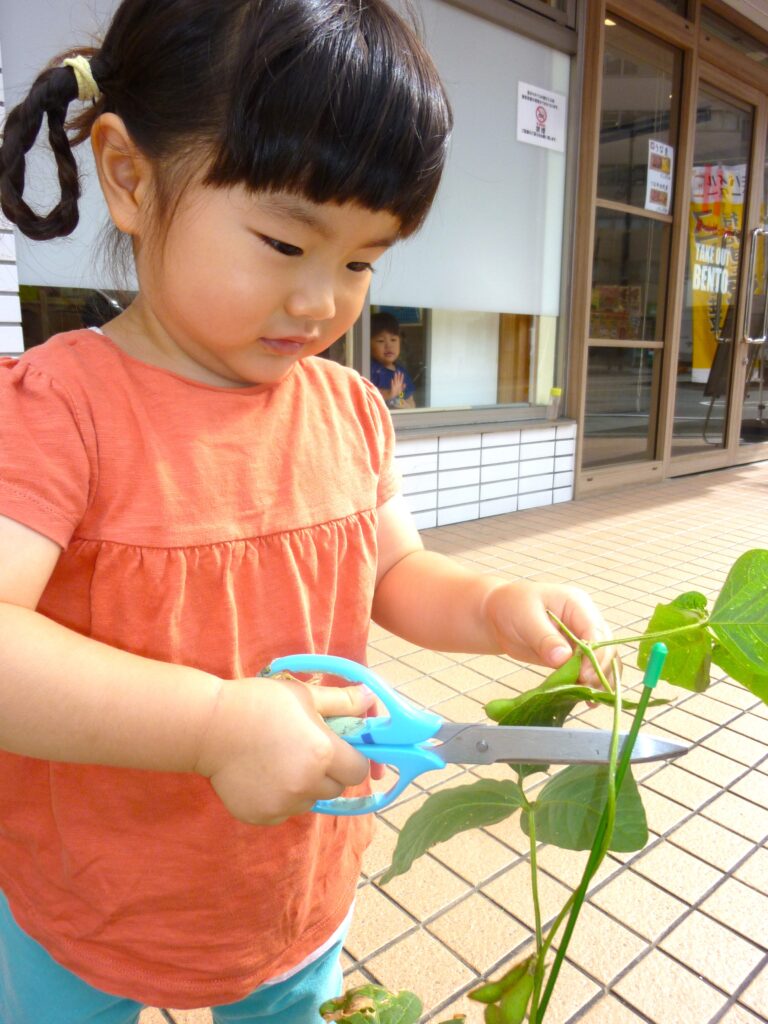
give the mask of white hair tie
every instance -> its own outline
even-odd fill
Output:
[[[66,58],[61,65],[72,68],[76,77],[78,88],[78,99],[83,102],[100,99],[101,91],[93,76],[88,58],[80,55],[71,58]]]

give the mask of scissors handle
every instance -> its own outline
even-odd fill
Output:
[[[312,809],[317,812],[338,815],[356,815],[378,811],[387,806],[419,775],[427,771],[446,767],[444,762],[435,752],[419,745],[432,738],[445,722],[439,715],[418,708],[394,691],[387,683],[368,668],[352,660],[321,654],[297,654],[276,659],[260,673],[267,676],[283,671],[334,675],[352,682],[365,684],[379,699],[388,711],[389,715],[363,719],[359,730],[342,737],[372,761],[393,766],[398,770],[398,779],[387,792],[358,797],[316,801]]]

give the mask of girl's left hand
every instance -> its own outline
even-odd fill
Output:
[[[516,660],[557,668],[570,658],[574,653],[568,640],[559,630],[549,615],[549,610],[579,639],[587,641],[610,640],[611,632],[599,610],[587,593],[575,587],[552,583],[537,583],[529,581],[517,581],[497,585],[486,596],[483,609],[489,627],[502,651]],[[607,646],[596,652],[602,670],[610,680],[612,659],[616,656],[615,647]],[[585,658],[582,662],[580,681],[585,685],[600,687],[600,681],[591,663]]]

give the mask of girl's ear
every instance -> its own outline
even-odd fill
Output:
[[[91,133],[91,141],[99,179],[112,219],[119,230],[129,235],[136,236],[140,233],[142,215],[145,211],[152,177],[152,169],[150,163],[132,140],[122,119],[113,113],[105,113],[95,120]]]

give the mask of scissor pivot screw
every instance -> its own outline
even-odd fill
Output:
[[[481,740],[476,743],[476,748],[478,752],[484,753],[488,751],[489,747],[488,742]]]

